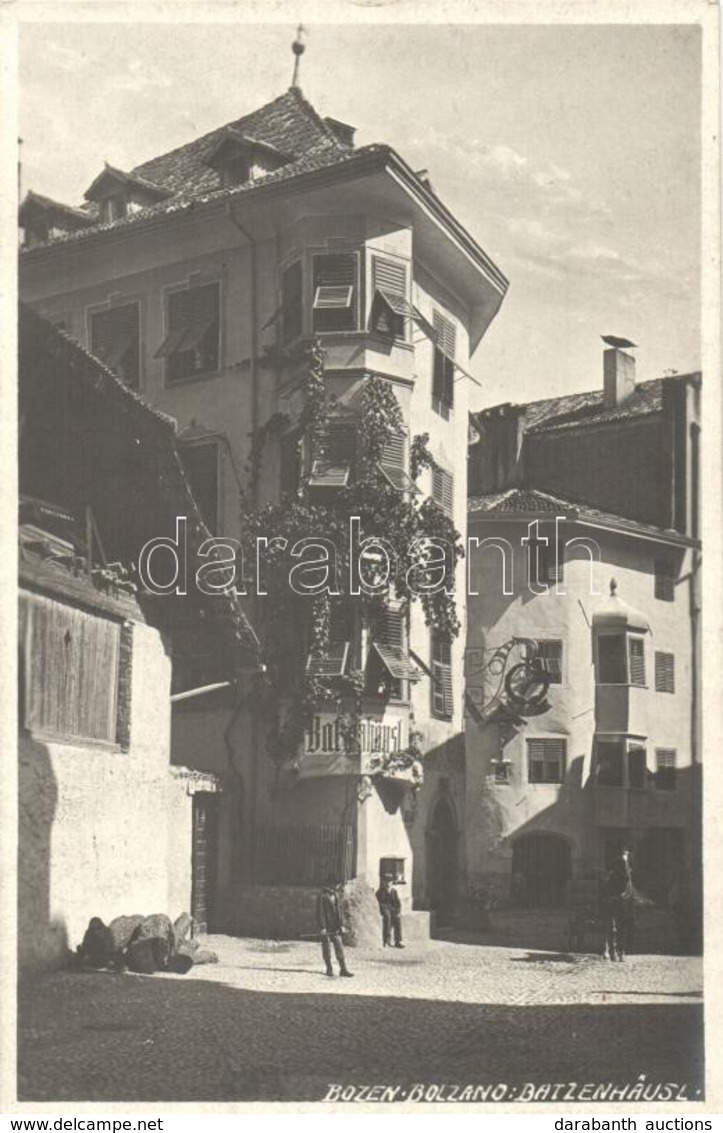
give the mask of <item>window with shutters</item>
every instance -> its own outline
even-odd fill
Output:
[[[451,656],[452,648],[449,636],[434,630],[431,635],[431,666],[432,678],[431,682],[432,714],[436,717],[442,719],[450,719],[453,714],[453,690]]]
[[[135,302],[91,313],[91,353],[102,360],[129,388],[138,389],[140,382],[140,323],[139,304]]]
[[[644,789],[646,785],[646,776],[647,758],[645,748],[633,744],[627,747],[627,786],[631,789]]]
[[[309,653],[306,668],[309,674],[318,678],[330,678],[344,675],[351,667],[355,667],[357,631],[354,609],[349,602],[337,602],[331,606],[329,618],[329,633],[327,645],[317,653]]]
[[[566,766],[566,740],[561,738],[527,739],[528,773],[528,783],[559,784],[563,782]]]
[[[597,786],[604,787],[624,787],[624,763],[625,745],[622,740],[611,740],[609,741],[597,741],[595,752],[596,757],[595,770],[595,781]]]
[[[528,560],[530,582],[539,586],[550,586],[563,581],[564,575],[564,545],[555,541],[550,532],[536,539],[531,533],[528,544]]]
[[[674,791],[676,787],[677,754],[675,749],[657,748],[655,752],[656,762],[656,768],[654,778],[654,785],[656,790],[667,791]]]
[[[645,655],[644,638],[635,636],[628,636],[628,643],[629,667],[629,683],[634,686],[645,687],[646,682],[645,667]]]
[[[281,318],[282,334],[282,340],[285,346],[303,334],[303,269],[300,259],[287,267],[282,276]]]
[[[664,601],[673,602],[675,599],[675,584],[676,580],[674,568],[668,560],[655,560],[654,567],[654,588],[655,598]]]
[[[405,264],[373,255],[372,260],[372,280],[373,296],[370,320],[370,330],[378,335],[394,339],[406,339],[407,320],[414,317],[414,311],[407,298],[407,269]]]
[[[454,403],[454,379],[456,347],[456,329],[453,322],[435,310],[433,314],[434,347],[433,368],[432,406],[434,410],[447,420]]]
[[[626,638],[625,634],[601,634],[597,634],[596,647],[596,679],[598,684],[627,684],[627,665]]]
[[[155,356],[166,359],[166,382],[170,384],[193,376],[215,372],[218,368],[220,357],[220,284],[211,283],[172,292],[168,295],[167,318],[168,333]]]
[[[303,458],[303,441],[301,432],[291,432],[281,437],[279,452],[279,488],[281,496],[297,496],[300,488]]]
[[[408,681],[417,679],[418,673],[408,657],[406,619],[401,609],[389,606],[378,614],[370,628],[370,645],[365,674],[367,695],[384,699],[401,700],[406,698],[408,691]]]
[[[400,492],[410,492],[417,495],[419,491],[407,471],[407,436],[403,433],[398,433],[389,438],[386,442],[378,468],[387,483]]]
[[[563,641],[556,639],[537,639],[536,644],[535,662],[548,674],[550,684],[558,685],[562,683]]]
[[[221,451],[220,444],[216,440],[204,442],[179,445],[179,453],[186,477],[203,520],[211,534],[218,534],[220,518],[220,467]]]
[[[33,733],[68,739],[114,744],[118,742],[119,683],[122,623],[65,604],[60,601],[32,593],[22,593],[20,600],[19,620],[20,624],[22,701],[20,707],[22,726]]]
[[[330,423],[322,434],[313,438],[312,447],[312,458],[309,481],[309,488],[326,490],[346,487],[353,479],[355,474],[356,432],[352,426]]]
[[[314,333],[322,333],[357,329],[358,323],[357,301],[358,285],[358,256],[353,253],[319,254],[313,256],[312,283],[312,328]]]
[[[434,501],[447,516],[452,517],[454,504],[454,480],[453,475],[434,463],[432,470],[432,497]]]
[[[655,685],[656,691],[673,694],[675,691],[675,659],[674,654],[670,653],[655,651]]]

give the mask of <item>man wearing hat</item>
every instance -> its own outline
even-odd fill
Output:
[[[344,930],[343,911],[339,893],[340,887],[335,878],[330,876],[317,898],[317,922],[319,927],[322,951],[326,969],[326,974],[329,978],[334,976],[331,953],[332,945],[340,969],[339,973],[341,977],[350,978],[354,975],[347,968],[342,938]]]
[[[382,919],[383,941],[383,947],[391,945],[392,932],[394,939],[394,947],[403,949],[401,926],[401,902],[397,890],[392,886],[393,874],[383,874],[380,887],[377,891],[376,895]]]

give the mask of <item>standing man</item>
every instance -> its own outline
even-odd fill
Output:
[[[347,969],[342,939],[343,929],[343,913],[336,880],[331,876],[317,898],[317,918],[321,939],[322,953],[326,968],[326,977],[334,977],[332,964],[331,949],[332,944],[339,966],[339,973],[341,977],[352,978],[353,974]]]
[[[401,926],[401,902],[397,890],[392,885],[393,878],[391,874],[385,874],[382,879],[381,885],[376,894],[380,912],[382,917],[383,947],[391,945],[392,931],[394,938],[394,947],[403,949]]]

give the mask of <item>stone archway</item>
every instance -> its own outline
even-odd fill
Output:
[[[566,903],[566,888],[571,876],[571,852],[569,842],[562,836],[550,833],[532,833],[517,838],[513,845],[512,874],[518,900],[528,907],[560,907]]]
[[[459,831],[453,804],[449,798],[441,797],[435,804],[427,833],[427,867],[428,889],[430,907],[435,913],[438,928],[452,924],[457,896],[459,868],[458,863],[458,847]]]

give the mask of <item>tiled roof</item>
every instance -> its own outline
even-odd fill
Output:
[[[127,184],[138,186],[156,195],[165,197],[169,196],[169,190],[135,173],[129,173],[106,163],[104,168],[91,184],[85,194],[86,200],[95,200],[93,193],[97,186],[107,177],[113,178]]]
[[[20,215],[30,206],[35,205],[42,209],[49,211],[57,211],[71,217],[76,221],[86,225],[92,222],[86,211],[68,205],[30,190],[26,195],[20,207]]]
[[[133,170],[133,174],[176,193],[197,196],[219,188],[218,174],[206,164],[206,157],[222,139],[227,128],[252,137],[259,142],[266,143],[295,159],[317,156],[323,154],[342,156],[349,152],[349,147],[343,145],[303,95],[299,88],[292,87],[277,99],[250,113],[185,145],[140,165]]]
[[[701,377],[698,372],[643,381],[637,384],[632,395],[621,404],[610,407],[605,407],[603,390],[587,391],[508,407],[524,416],[525,434],[538,434],[591,426],[614,421],[623,421],[657,413],[662,410],[663,389],[666,382],[686,380]],[[473,424],[484,423],[485,418],[496,414],[501,407],[493,407],[473,415]]]
[[[563,499],[532,488],[513,488],[504,491],[471,497],[468,501],[468,513],[475,514],[528,516],[532,514],[553,514],[562,517],[567,515],[622,530],[665,537],[680,543],[690,543],[688,539],[672,529],[662,528],[603,511],[587,504]]]

